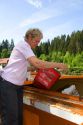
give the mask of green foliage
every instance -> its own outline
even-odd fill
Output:
[[[74,67],[76,67],[83,68],[83,55],[82,54],[78,54],[73,58],[71,66]]]
[[[74,57],[73,54],[71,54],[67,51],[64,56],[63,58],[63,62],[66,63],[71,66],[72,61]]]
[[[58,62],[62,62],[67,64],[68,65],[70,69],[69,70],[69,74],[70,72],[74,73],[83,72],[83,31],[78,31],[76,32],[71,32],[73,33],[69,36],[70,35],[65,36],[67,35],[61,35],[61,37],[59,36],[55,37],[52,41],[48,41],[44,43],[41,43],[40,46],[39,45],[41,51],[36,51],[38,52],[37,53],[39,52],[39,56],[40,54],[39,58],[43,60]]]
[[[58,62],[62,62],[67,64],[69,67],[70,68],[68,73],[78,73],[83,72],[83,29],[82,31],[72,32],[72,34],[70,35],[61,35],[61,38],[60,36],[54,37],[54,39],[50,41],[51,40],[44,41],[46,42],[41,42],[39,46],[34,49],[34,53],[38,56],[37,57],[43,60]],[[13,38],[10,43],[7,39],[5,40],[3,40],[1,44],[0,42],[0,57],[3,58],[9,57],[12,50],[14,46],[14,43]]]
[[[14,47],[14,42],[12,38],[11,41],[11,42],[9,46],[9,50],[12,51]]]
[[[1,58],[5,58],[9,57],[9,53],[7,49],[3,49],[1,54]]]
[[[47,56],[44,55],[46,54],[41,54],[39,58],[46,61],[47,60]]]
[[[34,49],[33,48],[34,53],[38,56],[36,57],[40,57],[40,56],[42,52],[41,48],[42,47],[38,46]]]
[[[11,41],[11,43],[6,39],[7,40],[3,40],[1,44],[0,42],[0,58],[8,58],[9,57],[14,46],[14,42],[12,38]]]

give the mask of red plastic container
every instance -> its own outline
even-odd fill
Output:
[[[49,89],[56,83],[60,76],[60,72],[59,72],[53,68],[48,68],[50,69],[40,69],[37,74],[34,80],[33,85],[39,88],[48,89]]]

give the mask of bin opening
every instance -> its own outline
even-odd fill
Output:
[[[61,75],[61,76],[57,78],[59,79],[55,82],[57,83],[55,83],[50,87],[49,91],[54,91],[58,92],[63,93],[62,91],[72,86],[74,87],[74,91],[76,88],[77,93],[78,91],[79,96],[83,97],[83,74],[79,75],[75,75],[71,74],[73,75]],[[25,85],[26,85],[33,87],[37,87],[35,86],[34,85],[32,81],[31,80],[31,85],[30,82],[29,84],[27,80]],[[36,73],[31,75],[34,76],[34,79],[37,74],[38,73]],[[39,87],[42,89],[46,89],[42,87],[43,88]]]
[[[73,91],[69,94],[73,95],[77,95],[82,97],[83,95],[83,75],[79,75],[81,76],[64,76],[62,77],[58,80],[56,86],[55,83],[53,87],[52,85],[51,91],[56,91],[61,93],[65,93],[66,89],[67,90],[70,91],[71,90]],[[67,92],[66,92],[67,95],[69,93]]]

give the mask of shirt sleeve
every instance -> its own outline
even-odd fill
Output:
[[[26,59],[30,57],[35,56],[35,54],[34,54],[32,49],[31,48],[27,43],[25,45],[23,42],[23,44],[16,46],[16,50],[20,51],[24,56]]]

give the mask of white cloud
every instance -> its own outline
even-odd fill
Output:
[[[74,11],[80,8],[82,3],[83,3],[82,0],[77,1],[77,0],[76,1],[75,3],[75,0],[66,0],[68,1],[56,0],[55,2],[52,0],[48,0],[46,1],[50,3],[50,4],[46,9],[46,7],[41,9],[41,10],[35,13],[34,13],[29,17],[21,22],[19,26],[21,27],[19,28],[22,28],[29,25],[36,23],[38,23],[42,21],[44,21],[53,17],[57,17],[63,14],[63,15],[66,14],[67,14],[71,11],[73,14],[73,10]],[[27,2],[32,3],[35,5],[38,5],[35,3],[39,2],[38,6],[43,4],[42,3],[40,0],[26,0]],[[78,5],[80,6],[77,6]]]
[[[50,18],[54,15],[48,15],[44,13],[41,14],[37,13],[35,14],[34,14],[29,18],[21,22],[20,25],[21,28],[31,24],[37,23]]]
[[[52,0],[48,0],[46,1],[50,3],[50,4],[46,9],[46,7],[41,9],[41,10],[35,13],[34,13],[29,17],[21,22],[19,26],[21,27],[19,28],[22,28],[29,25],[36,23],[38,23],[42,21],[44,21],[53,17],[56,17],[57,15],[57,17],[63,14],[63,15],[70,12],[71,10],[73,14],[74,9],[75,10],[80,8],[76,5],[79,5],[81,7],[82,2],[83,4],[82,0],[76,0],[76,3],[75,0],[69,0],[65,1],[59,0],[54,1]],[[42,2],[39,0],[25,0],[31,4],[35,5],[36,7],[36,5],[41,6],[42,6],[42,4],[43,0],[42,1]],[[37,4],[38,3],[40,4]]]
[[[42,10],[37,12],[33,14],[28,18],[24,20],[20,23],[19,27],[22,28],[29,25],[36,23],[38,23],[42,21],[44,21],[53,17],[54,17],[58,16],[62,14],[62,11],[60,11],[56,9],[50,9],[52,8],[48,9],[50,8],[44,8],[46,9],[42,9]]]
[[[42,6],[42,1],[40,0],[26,0],[28,3],[36,7],[37,8],[43,7]]]

